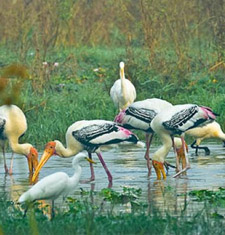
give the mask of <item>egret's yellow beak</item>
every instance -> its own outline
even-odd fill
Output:
[[[38,165],[36,168],[36,169],[32,178],[32,183],[35,182],[36,179],[41,169],[52,155],[55,153],[55,142],[49,142],[46,146],[44,152]]]
[[[161,176],[163,176],[163,179],[166,179],[166,175],[163,164],[164,163],[154,160],[153,159],[152,163],[155,170],[157,176],[157,180],[161,180]]]
[[[91,163],[96,164],[96,162],[95,162],[91,159],[87,157],[84,159]]]

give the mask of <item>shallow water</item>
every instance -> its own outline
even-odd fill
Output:
[[[145,148],[138,148],[133,145],[129,145],[115,146],[111,148],[107,148],[102,151],[104,159],[113,177],[113,182],[112,189],[116,191],[122,192],[123,187],[127,187],[142,188],[142,193],[141,200],[151,204],[162,209],[181,210],[190,202],[187,193],[192,190],[208,189],[215,190],[219,187],[225,187],[225,150],[220,142],[207,142],[207,146],[211,149],[211,156],[205,156],[204,151],[200,151],[197,157],[194,155],[194,151],[190,147],[188,155],[190,160],[191,167],[186,176],[181,176],[177,178],[172,177],[175,173],[174,169],[170,169],[169,174],[166,181],[156,181],[156,176],[153,169],[150,179],[147,176],[146,162],[144,158]],[[29,182],[29,178],[27,162],[23,156],[14,154],[13,176],[5,175],[2,156],[0,159],[0,195],[6,194],[10,200],[17,201],[20,195],[30,187]],[[93,158],[97,163],[94,167],[96,179],[94,183],[80,183],[75,192],[71,193],[72,197],[80,197],[80,188],[86,191],[94,190],[98,192],[102,189],[108,187],[108,179],[103,167],[94,153]],[[39,180],[48,175],[60,171],[66,172],[69,176],[73,174],[73,170],[71,166],[72,158],[61,158],[57,156],[53,156],[42,169],[39,176]],[[89,163],[85,161],[82,162],[82,173],[81,180],[89,179],[90,175]],[[174,154],[171,150],[166,160],[175,166],[175,159]],[[7,153],[7,163],[9,167],[11,154]],[[152,154],[159,146],[153,145],[151,149]],[[57,199],[57,204],[60,204],[62,199]],[[125,206],[125,210],[129,210],[129,206]],[[206,144],[206,141],[201,145]]]

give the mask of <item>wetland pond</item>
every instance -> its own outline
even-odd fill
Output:
[[[153,169],[150,179],[147,176],[146,160],[144,158],[145,148],[140,148],[133,145],[123,145],[105,149],[102,150],[103,157],[113,177],[113,182],[112,189],[117,192],[122,192],[124,187],[134,188],[143,190],[139,199],[149,205],[153,205],[161,210],[168,210],[172,212],[183,210],[188,205],[188,210],[193,211],[193,208],[201,206],[201,203],[191,202],[188,193],[193,190],[216,190],[220,187],[225,187],[225,149],[220,142],[203,142],[201,146],[208,146],[211,151],[211,155],[205,156],[204,151],[199,151],[199,156],[195,156],[194,150],[189,147],[189,151],[188,155],[190,161],[191,167],[186,176],[181,176],[177,178],[172,178],[175,173],[174,169],[170,168],[166,181],[156,181],[156,176]],[[5,175],[2,155],[0,158],[0,195],[6,195],[8,199],[16,202],[21,194],[30,188],[27,161],[23,156],[14,154],[13,176]],[[82,171],[81,182],[74,192],[69,195],[73,198],[81,198],[81,189],[88,192],[92,191],[99,192],[103,189],[108,187],[108,178],[101,164],[98,159],[96,154],[93,154],[93,160],[98,163],[94,167],[96,180],[92,183],[82,183],[82,180],[90,178],[90,170],[89,163],[85,161],[81,161]],[[48,175],[60,171],[66,172],[70,177],[74,172],[71,164],[73,158],[61,158],[57,156],[53,156],[45,165],[42,169],[39,175],[39,180]],[[175,159],[174,154],[171,150],[166,160],[175,166]],[[117,207],[117,211],[124,211],[128,212],[130,208],[128,204]],[[61,197],[56,200],[57,207],[64,205]],[[160,147],[153,144],[150,151],[150,155]],[[11,153],[7,153],[7,166],[10,164]],[[93,200],[97,203],[99,199],[96,193]],[[221,209],[222,214],[225,214],[224,209]]]

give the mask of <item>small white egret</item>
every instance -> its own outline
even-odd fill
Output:
[[[79,163],[82,159],[85,159],[92,163],[95,163],[91,160],[85,156],[87,155],[81,152],[78,154],[73,158],[72,165],[75,171],[74,175],[70,178],[66,173],[62,172],[58,172],[47,176],[42,179],[33,186],[27,191],[21,195],[18,201],[20,203],[28,202],[32,202],[36,200],[41,200],[45,199],[48,200],[48,199],[52,200],[52,219],[54,216],[54,200],[58,198],[61,195],[65,198],[68,194],[74,190],[78,184],[81,176],[82,169]],[[28,208],[28,206],[26,210],[25,211],[25,215]]]

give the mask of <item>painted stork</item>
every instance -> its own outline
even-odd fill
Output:
[[[69,177],[66,173],[62,172],[57,172],[53,174],[47,176],[42,179],[36,184],[33,186],[27,191],[21,195],[18,201],[19,203],[32,202],[36,200],[51,199],[52,201],[52,219],[54,216],[54,200],[58,198],[61,194],[65,198],[70,192],[74,191],[77,186],[79,182],[82,171],[82,169],[80,165],[79,164],[81,160],[85,159],[91,163],[95,163],[91,159],[87,158],[85,153],[81,152],[82,153],[79,153],[73,158],[72,165],[75,171],[73,176]],[[28,206],[26,210],[25,211],[25,215],[28,208]]]
[[[162,111],[172,107],[172,104],[164,100],[156,98],[151,98],[153,99],[146,99],[141,101],[137,101],[128,106],[127,108],[123,110],[115,117],[114,121],[120,125],[127,129],[131,129],[140,130],[146,133],[146,147],[145,158],[147,161],[148,173],[149,177],[151,173],[151,168],[149,154],[150,145],[154,134],[154,132],[151,127],[150,124],[153,119],[156,115]]]
[[[136,90],[134,86],[129,80],[125,78],[124,67],[124,62],[120,62],[120,79],[116,80],[114,84],[111,88],[110,91],[110,95],[112,100],[114,104],[120,111],[124,109],[132,103],[133,103],[136,98]]]
[[[36,168],[38,164],[38,153],[37,151],[31,144],[27,143],[20,144],[19,141],[19,137],[23,135],[26,132],[27,128],[27,123],[26,118],[24,114],[20,108],[15,105],[2,105],[4,106],[0,106],[0,142],[3,154],[4,162],[5,172],[8,173],[12,174],[13,160],[13,154],[12,156],[10,169],[8,170],[6,162],[5,153],[6,141],[8,140],[11,148],[12,148],[13,153],[21,154],[26,156],[28,162],[29,172],[32,173]]]
[[[185,136],[186,134],[195,138],[196,139],[191,145],[191,147],[195,149],[195,153],[197,157],[198,153],[199,148],[204,150],[206,155],[210,155],[210,151],[208,147],[199,146],[202,140],[210,138],[217,138],[222,140],[224,144],[224,148],[225,146],[225,134],[222,130],[220,125],[218,122],[214,121],[214,122],[208,124],[204,126],[191,129],[185,132]]]
[[[163,144],[161,148],[160,148],[154,153],[152,158],[153,160],[152,162],[156,172],[157,179],[161,179],[161,173],[164,179],[166,179],[166,176],[163,165],[165,158],[173,145],[173,136],[177,134],[181,135],[182,145],[185,152],[185,146],[184,139],[182,136],[183,133],[188,130],[212,122],[216,117],[216,115],[210,108],[193,104],[185,104],[183,105],[176,105],[166,110],[161,112],[153,119],[151,123],[151,127],[156,134],[158,134]],[[187,166],[183,170],[179,172],[174,176],[176,176],[190,168],[187,157],[186,158]],[[179,169],[176,170],[179,171]]]
[[[70,157],[84,150],[88,151],[89,158],[92,158],[92,153],[96,152],[96,153],[106,172],[110,186],[112,183],[112,176],[105,163],[101,154],[99,147],[106,145],[119,143],[125,141],[136,143],[138,142],[138,138],[130,131],[126,129],[115,124],[114,122],[102,120],[84,120],[76,122],[69,127],[66,133],[66,143],[67,147],[65,148],[61,142],[57,140],[49,142],[46,146],[44,152],[33,176],[32,181],[34,182],[39,172],[43,166],[48,160],[51,156],[55,154],[61,157]],[[90,164],[91,172],[91,181],[95,179],[93,166],[94,165]]]

